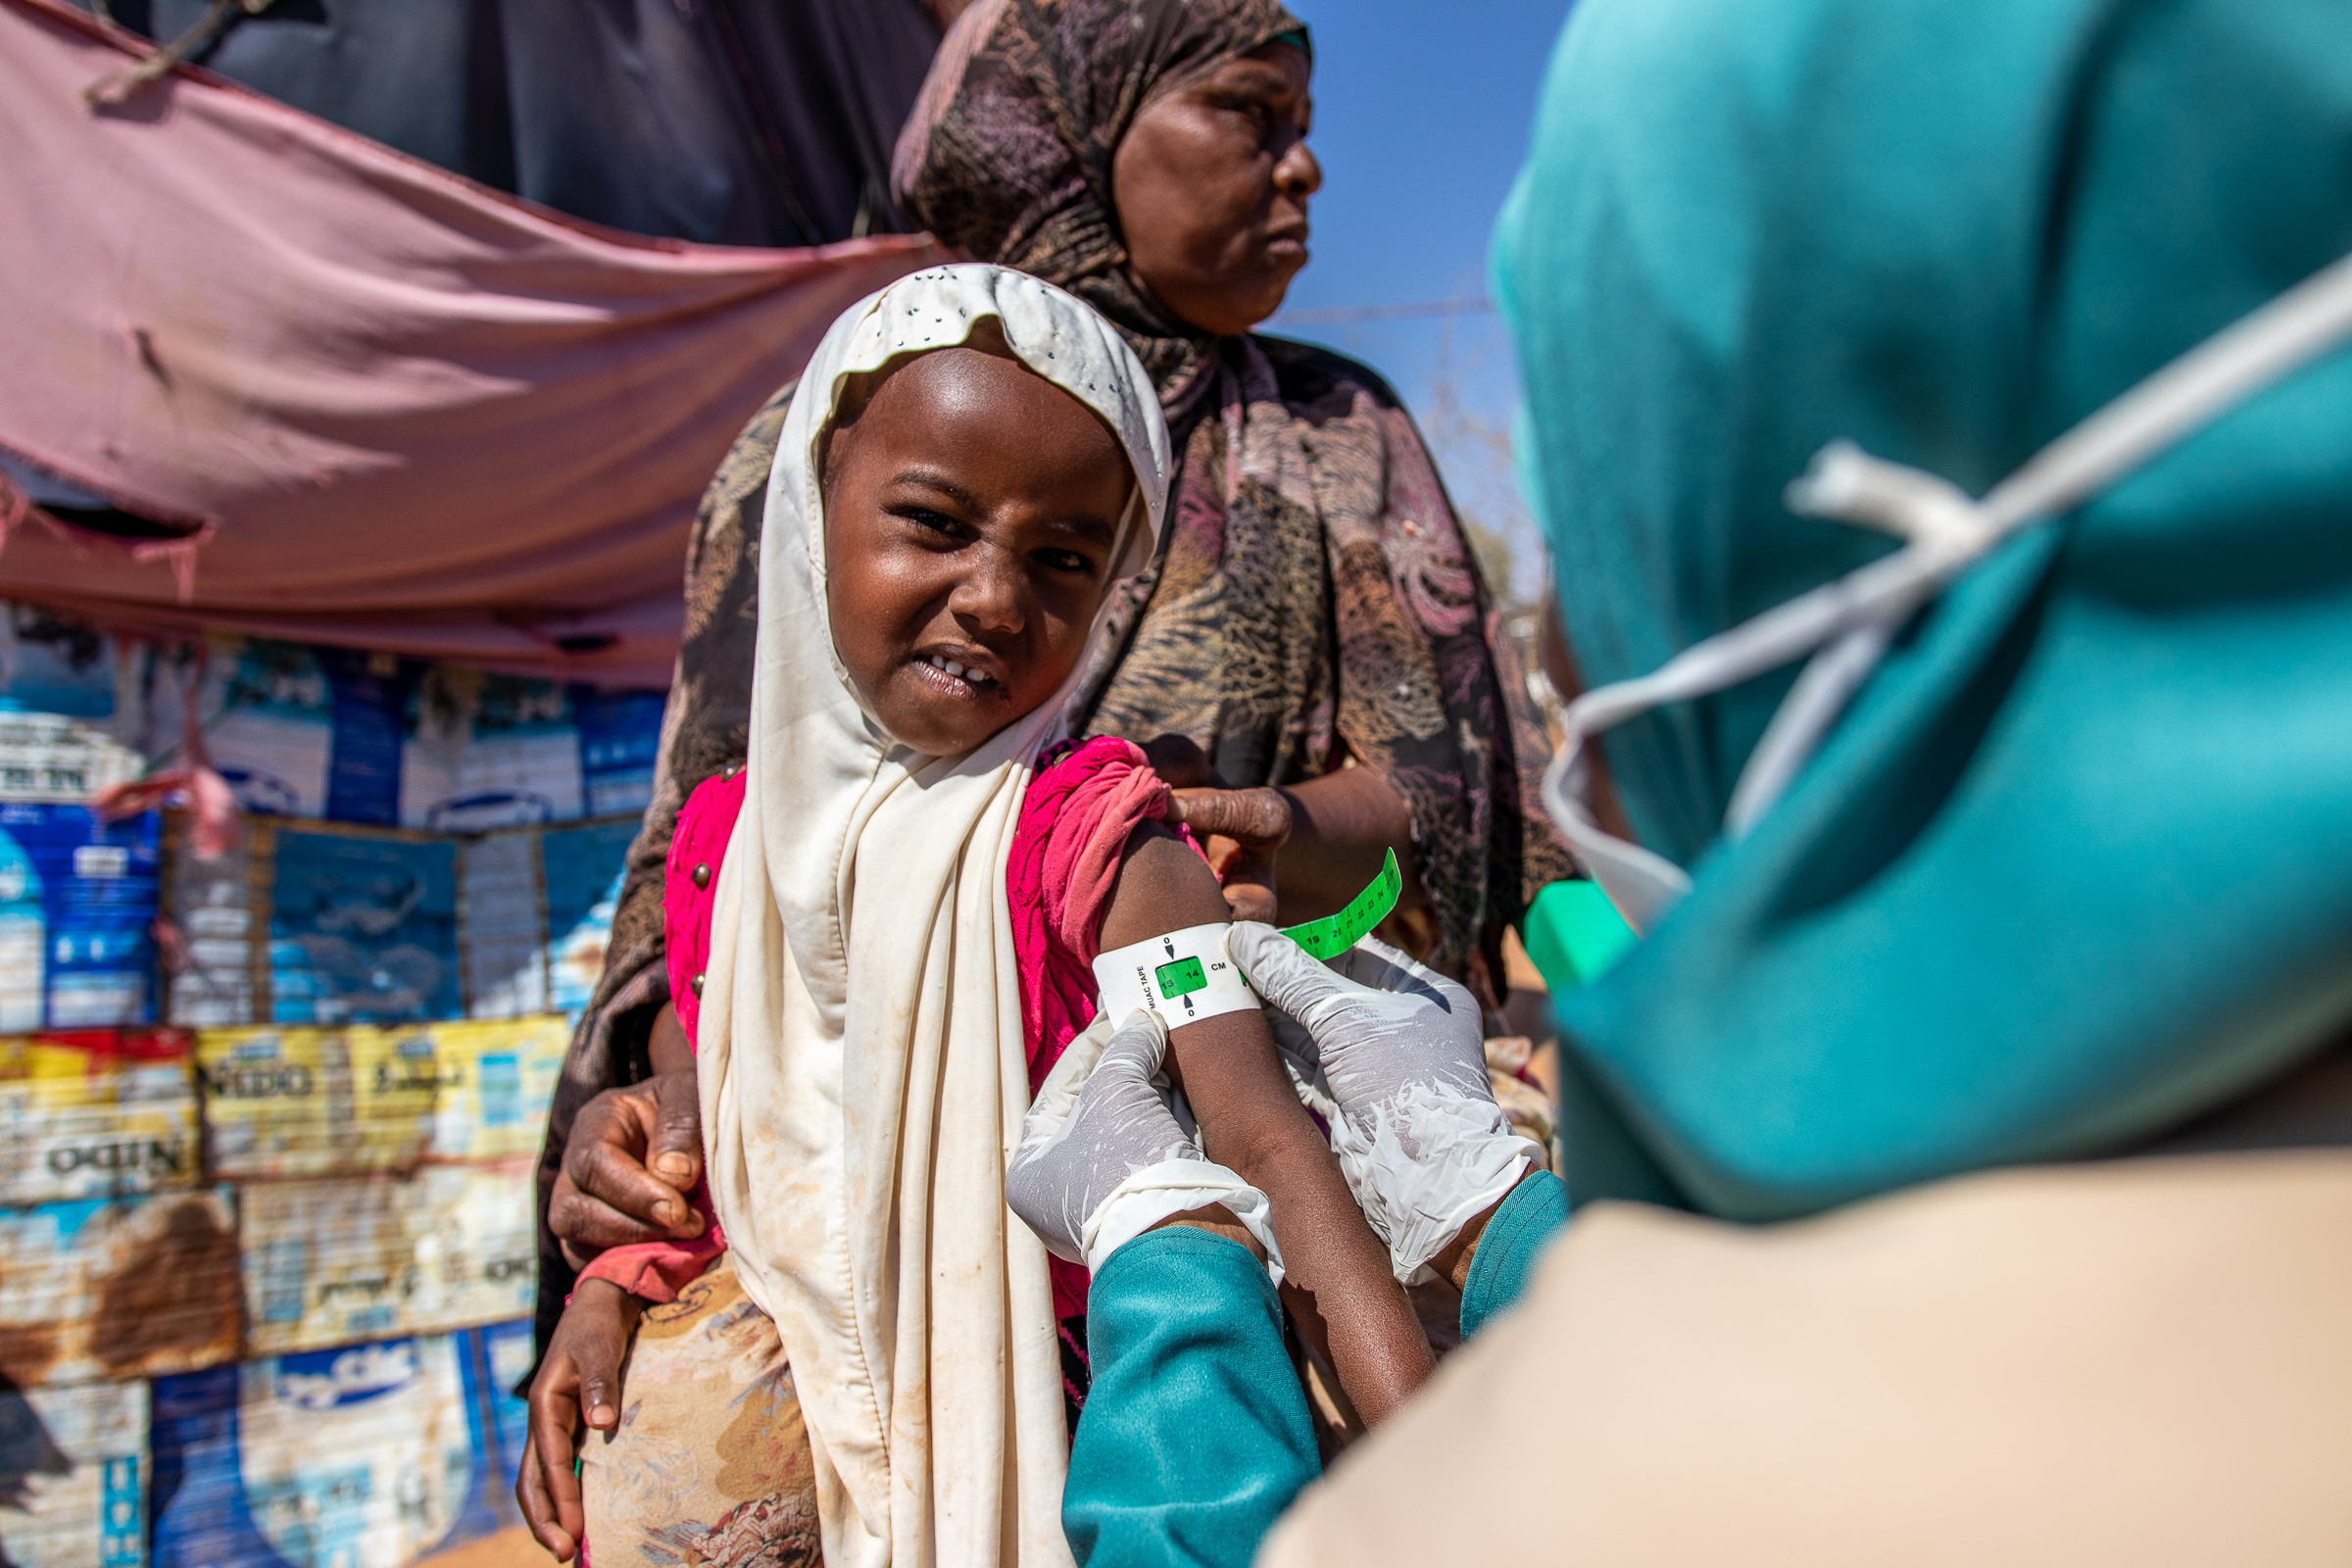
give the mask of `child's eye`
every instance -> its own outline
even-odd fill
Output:
[[[892,514],[912,522],[917,526],[950,539],[960,539],[966,532],[963,524],[956,518],[929,509],[917,507],[891,508]]]
[[[1037,552],[1035,559],[1051,570],[1083,573],[1090,576],[1094,574],[1095,568],[1094,563],[1087,557],[1075,552],[1050,549]]]

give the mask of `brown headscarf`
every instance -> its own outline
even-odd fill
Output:
[[[1114,212],[1111,166],[1115,149],[1145,102],[1286,34],[1306,47],[1305,26],[1283,6],[1267,0],[982,0],[963,14],[946,38],[898,144],[892,176],[902,211],[952,249],[1030,272],[1074,291],[1124,329],[1162,390],[1191,387],[1215,339],[1159,315],[1121,269],[1127,256]]]
[[[902,208],[949,247],[1044,276],[1086,299],[1119,327],[1154,377],[1181,450],[1173,543],[1159,569],[1130,588],[1122,639],[1097,668],[1091,731],[1144,740],[1179,733],[1200,744],[1226,785],[1293,784],[1354,761],[1381,768],[1410,804],[1423,879],[1439,916],[1435,958],[1475,969],[1540,884],[1571,873],[1534,790],[1546,749],[1459,525],[1411,420],[1379,378],[1332,353],[1251,335],[1219,339],[1166,317],[1130,275],[1112,198],[1112,154],[1145,103],[1241,55],[1287,36],[1305,46],[1302,24],[1275,0],[981,0],[952,28],[899,146],[893,174]]]

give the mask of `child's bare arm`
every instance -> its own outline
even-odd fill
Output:
[[[694,1048],[686,1035],[674,1003],[665,1003],[651,1027],[648,1048],[649,1060],[653,1075],[657,1076],[673,1071],[693,1072],[695,1061]]]
[[[1432,1369],[1428,1345],[1408,1300],[1390,1271],[1389,1255],[1354,1204],[1333,1154],[1296,1097],[1261,1014],[1243,1010],[1171,1030],[1168,1055],[1200,1125],[1203,1152],[1268,1194],[1288,1280],[1311,1296],[1326,1332],[1333,1368],[1363,1420],[1375,1424],[1415,1390]],[[1107,951],[1185,927],[1225,921],[1230,913],[1211,872],[1190,848],[1158,824],[1146,824],[1132,836],[1102,927],[1102,946]]]

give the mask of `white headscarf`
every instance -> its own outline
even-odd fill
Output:
[[[830,1567],[1069,1563],[1059,1516],[1068,1442],[1045,1249],[1004,1206],[1003,1176],[1029,1100],[1024,1034],[1004,877],[1013,830],[1037,752],[1060,735],[1077,673],[1053,700],[960,758],[933,759],[896,742],[865,710],[839,662],[827,618],[820,459],[844,380],[903,356],[963,343],[981,318],[995,318],[1013,356],[1102,416],[1125,447],[1141,492],[1123,514],[1105,586],[1147,564],[1159,540],[1169,472],[1168,436],[1149,374],[1102,317],[1063,290],[1000,267],[964,264],[916,272],[846,312],[816,350],[787,418],[766,496],[745,806],[719,877],[700,1029],[700,1071],[711,1195],[746,1291],[774,1320],[790,1362],[815,1458],[825,1558]]]

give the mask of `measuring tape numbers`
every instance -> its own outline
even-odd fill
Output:
[[[1230,925],[1221,921],[1170,932],[1101,955],[1092,965],[1099,986],[1099,1012],[1117,1022],[1140,1008],[1157,1012],[1170,1029],[1261,1004],[1226,950]],[[1282,930],[1317,959],[1327,961],[1349,950],[1395,908],[1401,891],[1401,875],[1392,849],[1372,883],[1336,914]]]
[[[1397,861],[1393,849],[1386,852],[1383,865],[1370,884],[1341,910],[1332,915],[1283,929],[1282,934],[1290,938],[1319,960],[1328,961],[1347,952],[1371,931],[1395,909],[1400,896],[1402,881]]]
[[[1139,1009],[1154,1010],[1171,1029],[1233,1011],[1257,1008],[1260,1004],[1227,953],[1226,937],[1231,925],[1220,922],[1185,928],[1101,955],[1092,964],[1099,988],[1099,1011],[1117,1022]]]

